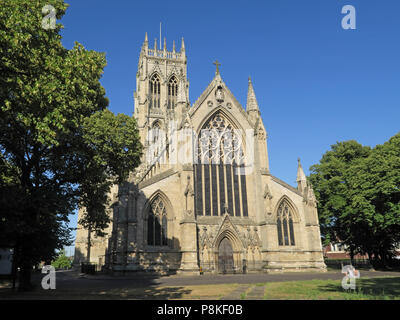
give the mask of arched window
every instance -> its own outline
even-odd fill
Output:
[[[168,106],[167,104],[168,109],[174,109],[176,105],[178,90],[178,82],[175,76],[172,76],[169,81],[168,86]]]
[[[159,77],[158,74],[154,74],[150,80],[150,108],[160,108],[160,94],[161,90],[159,89],[161,88],[160,83],[161,82]]]
[[[240,174],[244,169],[244,155],[241,132],[235,130],[232,124],[222,112],[218,110],[205,124],[199,134],[198,144],[196,149],[197,155],[197,162],[195,166],[195,203],[197,215],[219,216],[224,214],[227,206],[228,214],[235,216],[248,216],[246,184],[246,178],[245,174]]]
[[[286,200],[283,200],[278,209],[277,216],[277,226],[278,242],[280,246],[295,246],[295,241],[293,223],[293,215],[292,210]]]
[[[167,227],[168,225],[166,208],[160,196],[157,196],[151,203],[149,212],[148,216],[147,237],[147,244],[150,246],[168,246],[167,235]]]

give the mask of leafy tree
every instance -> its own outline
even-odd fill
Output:
[[[86,143],[84,147],[84,162],[85,166],[80,185],[80,205],[84,210],[84,214],[78,223],[88,230],[88,244],[87,261],[90,262],[91,235],[92,231],[97,236],[104,236],[103,230],[107,227],[110,220],[106,210],[108,203],[107,193],[111,186],[116,183],[122,183],[124,178],[128,176],[130,171],[139,164],[139,159],[141,150],[139,133],[136,129],[136,123],[134,118],[121,114],[116,116],[111,112],[107,110],[97,113],[85,120],[83,134]]]
[[[372,265],[377,267],[387,265],[395,245],[399,242],[400,212],[400,169],[400,137],[397,135],[385,144],[374,148],[365,147],[354,141],[340,142],[332,146],[330,151],[325,153],[319,163],[311,167],[310,180],[316,193],[322,234],[326,243],[339,240],[348,246],[351,258],[357,253],[368,254]]]
[[[59,254],[57,258],[51,263],[52,266],[57,269],[67,269],[71,268],[71,260],[66,256],[65,251],[66,250],[62,250]]]
[[[351,240],[353,236],[352,230],[345,228],[343,224],[346,222],[345,216],[345,209],[348,208],[351,198],[349,193],[350,189],[348,181],[349,177],[348,170],[353,163],[358,160],[367,157],[370,152],[370,148],[362,146],[355,141],[348,141],[346,142],[340,142],[331,146],[331,150],[325,153],[319,163],[311,167],[311,173],[309,179],[313,186],[316,197],[318,201],[318,208],[321,231],[325,244],[337,241],[338,238],[348,245],[353,244]]]
[[[62,46],[60,32],[62,25],[58,23],[54,29],[42,29],[42,8],[46,5],[51,5],[56,9],[58,21],[65,13],[67,6],[62,0],[3,0],[0,9],[0,206],[0,247],[13,247],[15,254],[15,265],[21,269],[20,290],[29,289],[32,266],[41,261],[52,261],[56,255],[55,251],[71,243],[70,230],[67,226],[68,216],[79,206],[87,206],[88,214],[83,221],[99,232],[109,222],[104,210],[107,199],[106,194],[111,184],[120,182],[127,178],[128,172],[138,165],[142,150],[134,118],[123,115],[116,116],[107,110],[108,100],[99,81],[106,63],[105,54],[87,50],[77,42],[72,50],[68,50]]]
[[[359,225],[363,225],[363,234],[359,236],[362,241],[361,251],[368,254],[372,259],[371,262],[375,267],[382,267],[390,264],[396,247],[400,242],[400,132],[382,145],[377,145],[372,151],[368,158],[355,164],[350,170],[349,174],[350,195],[352,199],[351,203],[353,220]]]

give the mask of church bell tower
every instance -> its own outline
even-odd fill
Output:
[[[149,44],[147,32],[145,38],[140,54],[136,79],[136,90],[134,93],[134,113],[140,132],[142,139],[142,143],[145,144],[147,132],[156,126],[160,129],[167,130],[168,122],[174,120],[181,122],[189,107],[188,93],[189,87],[189,83],[187,77],[187,60],[184,40],[182,37],[181,47],[180,51],[176,51],[175,40],[173,43],[172,51],[168,51],[165,37],[163,48],[157,48],[157,39],[155,39],[153,49],[149,48]]]

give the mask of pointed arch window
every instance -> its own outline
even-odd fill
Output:
[[[158,196],[151,202],[150,208],[147,219],[147,244],[150,246],[168,246],[167,233],[167,229],[168,225],[167,214],[166,208],[160,196]]]
[[[158,74],[154,74],[150,80],[150,108],[160,108],[160,99],[161,87],[160,82],[161,84],[160,78]]]
[[[293,222],[293,218],[294,216],[291,208],[286,200],[283,200],[278,209],[277,216],[277,224],[278,244],[281,246],[295,246],[295,240]]]
[[[176,105],[177,100],[178,88],[178,82],[175,76],[172,76],[169,81],[168,84],[168,106],[167,104],[168,109],[174,109]]]
[[[223,215],[227,206],[230,215],[241,217],[242,216],[248,216],[246,180],[246,175],[244,174],[244,153],[241,133],[235,128],[222,111],[218,111],[208,120],[200,131],[196,149],[195,180],[195,203],[197,215],[216,216]]]

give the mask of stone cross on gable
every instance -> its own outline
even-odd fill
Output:
[[[218,61],[217,59],[213,64],[216,65],[216,74],[219,74],[219,66],[221,66],[221,65]]]

